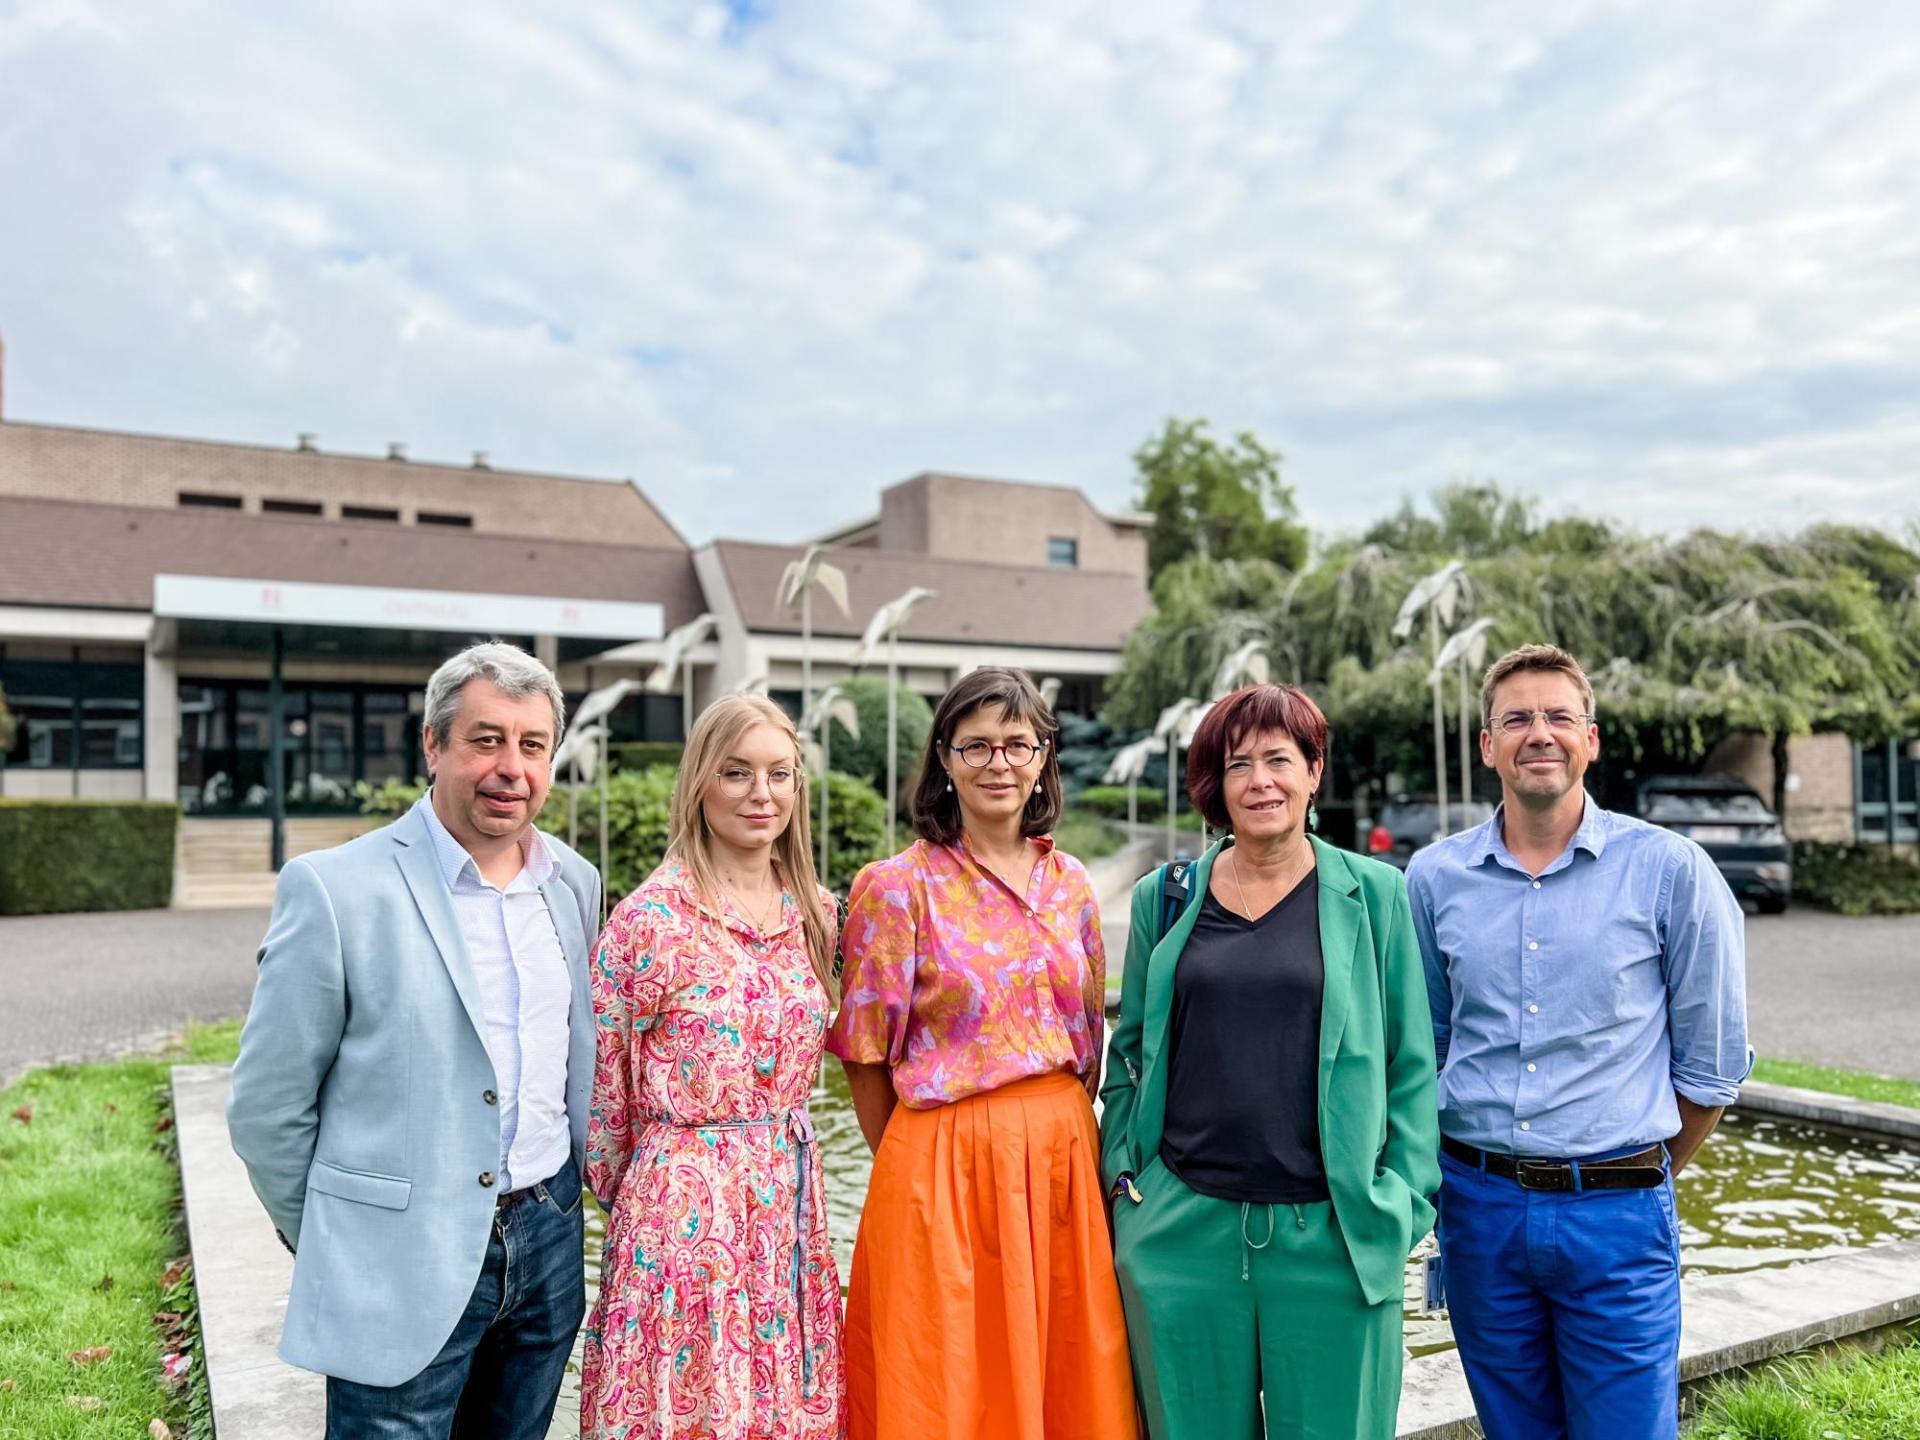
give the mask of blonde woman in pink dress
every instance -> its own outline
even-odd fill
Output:
[[[668,858],[612,915],[600,939],[592,976],[599,1039],[587,1144],[586,1182],[611,1216],[598,1299],[587,1322],[582,1380],[582,1434],[612,1440],[834,1440],[845,1426],[840,1284],[829,1241],[807,1100],[819,1074],[829,1013],[835,930],[831,896],[817,886],[810,856],[807,791],[793,725],[778,707],[759,696],[727,696],[704,711],[689,740],[674,796]]]

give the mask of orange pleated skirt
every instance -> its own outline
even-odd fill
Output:
[[[1078,1078],[1056,1072],[931,1109],[894,1108],[877,1154],[853,1259],[845,1333],[849,1440],[1131,1440],[1138,1434],[1127,1343],[1098,1171],[1097,1131],[1090,1101]]]

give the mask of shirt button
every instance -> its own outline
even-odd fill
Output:
[[[1537,1069],[1537,1065],[1531,1062],[1526,1065],[1526,1069],[1528,1073],[1534,1073]]]
[[[1523,1131],[1530,1131],[1530,1122],[1521,1122],[1519,1128]]]
[[[497,1094],[493,1089],[488,1089],[483,1092],[483,1099],[486,1104],[491,1105],[497,1104]]]
[[[1539,947],[1538,942],[1529,942],[1528,947],[1529,951],[1537,951]]]
[[[1538,1014],[1538,1004],[1529,1004],[1528,1009],[1529,1013]]]
[[[478,1182],[481,1186],[491,1188],[495,1183],[496,1178],[494,1172],[488,1171],[483,1171],[478,1177]]]
[[[1542,888],[1540,880],[1535,880],[1531,882],[1533,890],[1538,890]]]

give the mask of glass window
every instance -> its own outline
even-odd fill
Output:
[[[142,666],[126,664],[84,664],[77,667],[81,710],[81,767],[89,769],[139,769],[143,764],[142,722],[144,677]]]
[[[1077,540],[1069,537],[1050,537],[1048,544],[1048,564],[1055,567],[1070,568],[1077,568]]]
[[[5,690],[8,707],[17,721],[14,744],[7,754],[7,765],[38,769],[67,769],[73,767],[76,667],[67,661],[0,661],[0,688]]]

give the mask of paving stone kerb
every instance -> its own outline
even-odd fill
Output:
[[[184,1188],[217,1440],[306,1440],[321,1430],[325,1392],[321,1378],[285,1365],[275,1355],[293,1270],[229,1145],[224,1115],[231,1070],[224,1066],[177,1066],[172,1077]],[[1920,1241],[1909,1241],[1791,1267],[1693,1279],[1685,1283],[1682,1377],[1691,1384],[1785,1354],[1871,1332],[1920,1316]],[[1480,1435],[1458,1358],[1451,1352],[1408,1361],[1403,1387],[1398,1440],[1467,1440]],[[556,1416],[556,1433],[572,1419]]]

